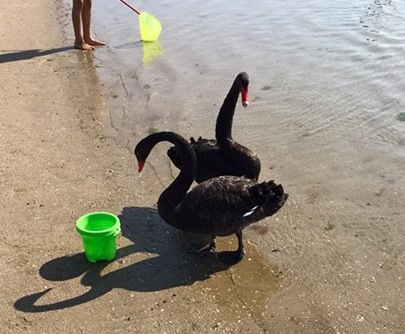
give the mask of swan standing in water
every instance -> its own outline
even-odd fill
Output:
[[[138,172],[142,171],[146,160],[154,146],[160,142],[167,141],[175,145],[177,153],[183,162],[181,171],[169,186],[163,191],[158,200],[158,211],[163,220],[170,225],[182,231],[210,235],[212,239],[206,250],[215,250],[215,237],[236,234],[238,241],[238,249],[221,259],[226,262],[235,263],[243,259],[244,251],[242,237],[242,230],[246,227],[276,213],[284,204],[288,197],[281,184],[277,185],[272,181],[258,182],[244,177],[230,176],[222,176],[210,179],[199,184],[190,190],[192,184],[195,178],[196,168],[196,158],[195,153],[190,144],[181,136],[172,132],[159,132],[147,136],[136,145],[134,152],[138,162]]]
[[[227,175],[244,176],[253,180],[257,181],[261,168],[261,164],[256,154],[248,148],[234,141],[232,137],[232,126],[234,114],[238,99],[241,94],[242,104],[245,108],[249,105],[248,96],[249,75],[245,72],[241,72],[236,77],[221,107],[217,117],[215,134],[217,139],[204,139],[200,137],[196,141],[192,136],[190,139],[190,144],[196,155],[197,161],[197,168],[195,182],[200,183],[211,178],[223,175]],[[182,160],[176,147],[170,147],[167,153],[171,160],[177,168],[181,169],[182,165]]]

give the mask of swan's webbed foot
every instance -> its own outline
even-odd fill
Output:
[[[194,244],[189,248],[188,253],[196,253],[198,254],[211,252],[215,252],[216,248],[216,241],[214,237],[208,244],[202,246],[199,244]]]

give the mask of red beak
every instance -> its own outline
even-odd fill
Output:
[[[241,93],[242,99],[242,103],[243,107],[247,107],[249,104],[249,98],[248,89],[246,88],[242,88]]]
[[[138,172],[141,173],[143,169],[145,162],[145,161],[138,160]]]

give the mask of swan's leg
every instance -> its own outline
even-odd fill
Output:
[[[236,231],[236,235],[238,239],[238,248],[236,252],[235,252],[237,256],[241,259],[242,259],[245,253],[244,252],[244,247],[242,237],[242,230],[241,230],[237,232]]]
[[[239,231],[235,233],[238,239],[238,248],[236,251],[228,252],[221,252],[219,255],[219,259],[224,262],[230,265],[236,264],[242,260],[244,255],[244,249],[242,237],[242,230]]]

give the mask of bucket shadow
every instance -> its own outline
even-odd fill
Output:
[[[40,298],[52,289],[47,289],[18,299],[14,305],[17,310],[25,312],[43,312],[71,307],[91,301],[107,293],[115,288],[125,289],[130,291],[147,292],[159,291],[175,287],[191,285],[197,281],[207,280],[214,273],[228,269],[229,265],[222,263],[217,259],[215,254],[198,255],[186,252],[190,243],[186,235],[176,230],[163,222],[155,209],[149,208],[132,207],[124,209],[119,216],[124,237],[128,238],[134,244],[118,249],[114,265],[123,262],[122,266],[115,270],[103,275],[103,270],[110,262],[100,262],[92,264],[87,261],[83,253],[57,258],[50,261],[41,266],[39,273],[42,278],[52,281],[65,281],[82,275],[81,285],[91,287],[85,294],[72,298],[45,305],[36,305]],[[125,266],[124,258],[135,253],[149,253],[149,258]]]

